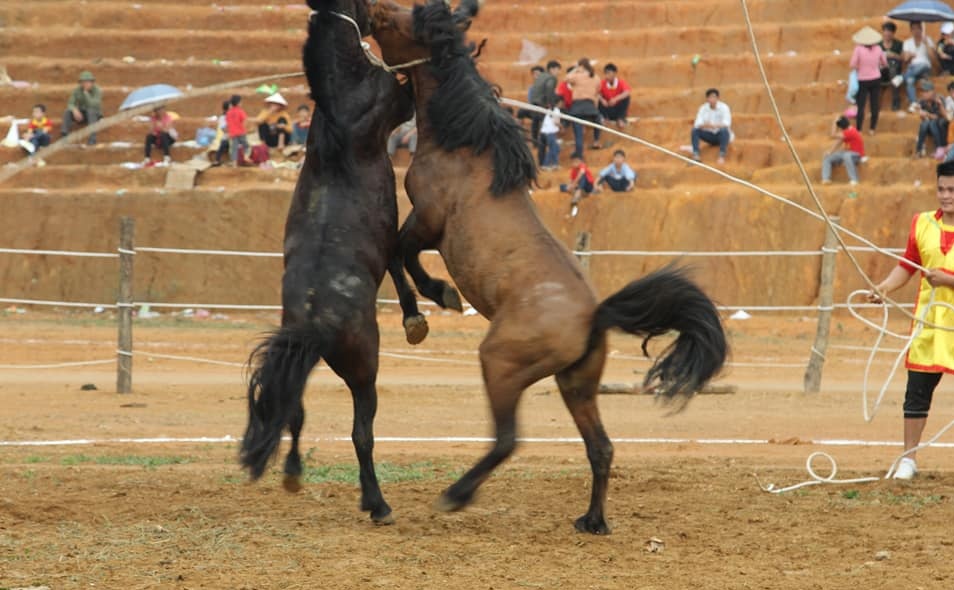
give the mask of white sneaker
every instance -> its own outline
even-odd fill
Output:
[[[571,214],[570,212],[571,217],[575,217],[578,213],[578,208],[575,204],[571,209]]]
[[[906,457],[901,459],[893,476],[894,479],[907,480],[911,480],[918,472],[916,463],[913,459]]]
[[[856,186],[858,185],[858,181],[854,180],[852,180],[848,183],[852,186]]]

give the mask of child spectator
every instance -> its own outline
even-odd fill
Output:
[[[865,157],[864,142],[861,133],[855,128],[850,126],[850,121],[842,115],[835,123],[832,129],[831,136],[837,138],[835,144],[824,155],[822,166],[822,184],[831,184],[832,165],[843,164],[848,174],[851,185],[858,185],[856,166]]]
[[[570,184],[560,184],[560,191],[568,193],[573,195],[571,199],[569,216],[574,217],[577,215],[579,202],[583,199],[591,195],[595,188],[593,175],[586,165],[581,156],[574,153],[571,157]]]
[[[222,163],[222,159],[229,150],[230,143],[228,131],[227,114],[231,106],[231,102],[227,100],[222,103],[222,111],[217,120],[217,132],[214,144],[217,146],[212,166],[220,166]]]
[[[160,106],[155,109],[150,117],[152,127],[151,132],[145,137],[145,155],[143,163],[146,167],[154,165],[151,157],[151,153],[154,146],[158,145],[163,153],[163,164],[168,165],[171,161],[170,148],[177,138],[177,133],[173,126],[174,119],[171,114],[167,112],[164,106]]]
[[[600,96],[600,78],[596,76],[593,68],[588,58],[584,57],[578,61],[578,65],[566,74],[566,81],[572,89],[573,99],[571,105],[567,107],[567,114],[594,123],[599,123],[599,115],[598,104]],[[574,153],[582,158],[584,151],[584,130],[582,124],[573,122],[573,127],[575,146]],[[600,149],[599,136],[597,132],[594,137],[593,149]]]
[[[932,137],[935,143],[935,148],[946,146],[947,128],[947,120],[944,104],[940,98],[936,96],[933,83],[924,79],[921,83],[922,98],[916,105],[915,111],[920,115],[920,122],[915,153],[916,158],[924,157],[926,153],[924,148],[928,134]]]
[[[265,99],[265,108],[257,117],[259,137],[264,144],[271,148],[283,149],[287,144],[291,143],[291,118],[286,110],[288,103],[281,94],[276,92]]]
[[[731,124],[731,112],[728,106],[719,100],[720,96],[718,89],[711,88],[706,91],[706,102],[699,108],[691,134],[691,139],[693,159],[697,161],[701,160],[699,140],[705,141],[708,145],[719,145],[719,153],[718,164],[724,164],[728,146],[732,139]]]
[[[604,77],[601,83],[600,94],[600,114],[605,121],[614,122],[621,129],[627,125],[628,110],[630,105],[631,87],[619,77],[617,67],[612,63],[608,63],[604,68]]]
[[[881,69],[882,83],[890,85],[892,94],[891,108],[894,112],[900,109],[900,87],[901,81],[903,44],[895,36],[897,29],[896,24],[889,21],[882,24],[882,40],[879,44],[885,54],[888,66]]]
[[[32,110],[32,116],[23,139],[20,143],[23,148],[31,155],[36,153],[40,148],[48,146],[51,141],[51,135],[53,127],[52,123],[46,115],[46,107],[42,104],[36,104]]]
[[[302,145],[306,145],[311,121],[311,116],[310,107],[304,103],[297,108],[296,115],[297,118],[292,127],[291,140],[291,144]]]
[[[597,183],[597,191],[601,190],[604,183],[614,192],[628,192],[633,190],[637,175],[628,165],[625,161],[626,156],[624,151],[620,149],[615,151],[613,157],[613,162],[600,172]]]
[[[102,94],[100,88],[95,85],[95,79],[92,73],[84,70],[79,77],[79,86],[74,90],[69,99],[67,109],[63,117],[61,132],[64,137],[69,134],[74,123],[84,123],[91,126],[102,118]],[[96,134],[91,134],[88,139],[88,145],[96,145]]]
[[[396,152],[399,147],[407,147],[412,158],[416,152],[417,140],[417,134],[416,117],[412,117],[412,119],[402,124],[393,131],[388,139],[387,150],[389,156],[393,158]]]
[[[954,74],[954,39],[952,39],[952,33],[954,33],[954,22],[944,22],[940,29],[941,36],[937,44],[937,55],[942,71],[948,74]]]
[[[247,115],[240,105],[242,96],[234,95],[230,98],[230,107],[226,115],[226,121],[229,140],[231,161],[233,166],[237,164],[240,150],[243,152],[248,149],[248,144],[245,127],[247,119]]]
[[[561,148],[557,138],[560,131],[560,109],[555,105],[552,110],[545,115],[541,126],[540,135],[538,159],[543,170],[555,170],[559,168],[559,156]]]

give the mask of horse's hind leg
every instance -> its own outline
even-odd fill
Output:
[[[359,476],[361,487],[361,510],[370,512],[371,519],[378,524],[391,524],[395,521],[391,514],[392,510],[383,497],[375,471],[373,457],[374,436],[373,425],[377,407],[377,394],[374,380],[369,383],[355,385],[348,383],[353,395],[354,415],[352,438],[359,464]]]
[[[422,223],[418,220],[416,212],[412,210],[401,227],[399,235],[399,247],[404,264],[420,293],[443,308],[453,309],[457,311],[463,311],[462,303],[459,293],[445,281],[432,278],[421,265],[419,258],[420,252],[424,249],[436,246],[440,236],[428,235]]]
[[[565,403],[571,414],[584,441],[593,476],[593,481],[590,504],[587,513],[575,521],[576,530],[597,534],[609,534],[610,530],[605,521],[604,506],[607,494],[610,468],[613,456],[613,446],[604,429],[600,419],[596,399],[606,353],[604,340],[581,361],[557,374],[556,380]]]
[[[304,422],[304,406],[300,403],[289,421],[289,427],[292,437],[291,448],[286,458],[284,470],[285,475],[283,481],[283,486],[287,492],[295,493],[301,490],[301,484],[300,477],[302,473],[302,465],[299,450],[299,440]]]
[[[429,330],[426,318],[420,313],[417,305],[416,296],[409,284],[405,275],[402,257],[398,255],[391,258],[388,264],[388,272],[392,279],[398,296],[403,316],[403,323],[408,343],[413,345],[422,342],[426,337]]]

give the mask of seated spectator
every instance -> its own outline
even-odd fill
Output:
[[[240,153],[244,159],[245,152],[248,148],[247,132],[246,128],[247,122],[247,114],[240,105],[241,101],[241,95],[234,95],[229,99],[230,106],[226,114],[226,122],[229,140],[229,146],[231,166],[237,166]]]
[[[598,178],[596,189],[598,191],[602,190],[602,185],[607,185],[614,192],[628,192],[633,190],[637,175],[628,165],[625,161],[626,156],[624,151],[620,149],[615,151],[613,157],[613,162],[601,171]]]
[[[923,34],[923,28],[921,22],[910,22],[910,30],[912,36],[903,43],[902,57],[906,67],[903,76],[906,87],[909,104],[909,111],[913,113],[917,106],[916,84],[919,79],[931,75],[932,63],[930,57],[933,53],[934,45],[930,38]]]
[[[560,131],[560,118],[561,112],[558,106],[554,106],[544,117],[540,131],[538,159],[543,170],[555,170],[559,168],[559,156],[561,149],[558,139],[558,135]]]
[[[915,111],[919,114],[920,122],[915,153],[916,159],[926,155],[925,148],[926,139],[929,134],[935,142],[935,148],[944,147],[946,143],[948,125],[943,101],[936,95],[933,83],[924,79],[921,83],[922,98],[916,105]]]
[[[416,117],[412,117],[412,119],[402,124],[393,131],[389,137],[387,147],[388,155],[393,158],[398,148],[403,147],[407,148],[412,158],[416,152],[417,140],[417,134]]]
[[[35,154],[39,149],[50,145],[53,126],[46,113],[46,107],[42,104],[35,104],[32,110],[32,117],[29,123],[26,131],[20,144],[30,155]]]
[[[267,147],[282,149],[291,142],[291,118],[286,110],[288,103],[281,94],[276,92],[265,99],[265,109],[255,118],[258,125],[259,138]]]
[[[578,62],[576,66],[566,74],[566,81],[572,89],[572,104],[565,110],[570,115],[595,124],[599,122],[599,112],[598,107],[601,81],[595,72],[588,58],[583,57]],[[574,122],[573,127],[575,146],[574,154],[578,155],[582,159],[584,152],[584,125]],[[599,135],[595,129],[594,136],[593,149],[600,149]]]
[[[154,164],[151,157],[152,150],[154,146],[158,145],[163,153],[163,164],[168,165],[171,161],[170,148],[177,138],[177,133],[173,126],[174,119],[172,115],[166,111],[165,106],[160,106],[155,109],[150,117],[152,128],[150,132],[145,139],[145,152],[143,164],[148,167]]]
[[[731,110],[727,105],[719,100],[720,96],[718,89],[712,87],[706,91],[706,101],[699,109],[696,116],[691,134],[691,139],[693,159],[697,161],[701,160],[699,140],[702,140],[711,145],[719,145],[719,151],[718,164],[724,164],[728,146],[734,137],[731,131]]]
[[[310,106],[303,104],[298,107],[296,114],[296,120],[293,124],[291,138],[291,143],[298,145],[303,145],[307,144],[307,139],[310,127],[311,119],[311,115]]]
[[[937,43],[936,48],[939,63],[941,67],[942,71],[950,75],[954,73],[954,39],[952,39],[952,33],[954,33],[954,22],[944,22],[940,29],[941,36]]]
[[[604,77],[601,84],[600,95],[600,113],[604,121],[613,122],[622,130],[627,124],[628,111],[630,104],[631,89],[629,85],[619,77],[617,67],[612,63],[608,63],[604,68]]]
[[[822,184],[831,184],[832,165],[842,164],[845,166],[851,185],[858,185],[857,166],[865,156],[864,141],[860,132],[850,125],[848,118],[841,116],[835,123],[832,129],[831,136],[838,139],[835,143],[824,155],[822,165]]]
[[[579,202],[583,199],[591,195],[595,189],[594,180],[592,173],[585,164],[582,157],[574,153],[571,157],[570,184],[560,184],[560,192],[566,192],[573,195],[571,199],[569,216],[574,217],[577,215]]]
[[[892,94],[891,108],[894,112],[900,109],[900,84],[904,78],[900,78],[902,71],[902,60],[903,44],[895,36],[897,27],[895,23],[889,21],[882,24],[882,40],[879,44],[885,54],[888,63],[887,67],[881,69],[882,83],[890,85]],[[896,84],[894,78],[899,78]]]
[[[66,112],[64,113],[61,130],[64,137],[70,133],[74,124],[82,124],[93,125],[102,118],[102,94],[100,88],[95,85],[95,79],[92,73],[84,70],[79,77],[79,84],[69,98]],[[96,134],[91,134],[88,139],[88,145],[96,145]]]

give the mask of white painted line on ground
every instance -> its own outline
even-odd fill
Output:
[[[232,436],[227,435],[222,437],[174,437],[86,439],[34,440],[16,440],[0,441],[0,447],[55,446],[76,446],[102,444],[137,444],[204,443],[234,443],[240,440]],[[765,439],[738,439],[704,438],[700,439],[682,438],[624,438],[612,438],[613,444],[686,444],[709,445],[757,445],[794,446],[771,442]],[[375,442],[394,443],[490,443],[495,440],[490,437],[422,437],[381,436],[375,438]],[[871,441],[856,439],[819,439],[799,442],[804,445],[833,446],[891,447],[903,446],[900,441]],[[528,437],[517,439],[522,443],[547,444],[582,444],[582,439],[575,437]],[[350,437],[318,437],[310,439],[301,439],[305,442],[351,442]],[[935,443],[931,446],[943,448],[954,448],[954,442],[949,443]]]

